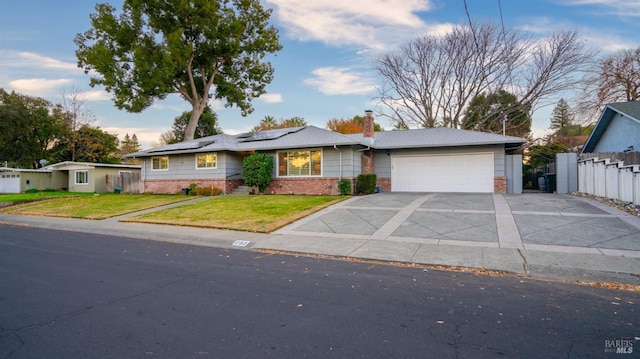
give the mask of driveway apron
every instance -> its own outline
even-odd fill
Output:
[[[636,217],[594,201],[574,196],[542,193],[529,193],[513,195],[493,194],[432,193],[382,193],[352,198],[283,228],[275,233],[282,234],[321,237],[346,238],[387,241],[483,247],[525,249],[549,251],[620,255],[640,257],[640,218]]]

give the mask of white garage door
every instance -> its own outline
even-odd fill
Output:
[[[470,153],[466,154],[422,156],[392,156],[391,160],[392,168],[391,185],[392,191],[405,192],[479,192],[490,193],[494,192],[494,158],[493,153]]]
[[[0,174],[0,193],[20,193],[20,174]]]

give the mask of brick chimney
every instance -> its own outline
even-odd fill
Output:
[[[370,110],[365,110],[365,114],[363,124],[363,137],[368,138],[373,138],[374,136],[374,118],[372,114],[374,112]]]

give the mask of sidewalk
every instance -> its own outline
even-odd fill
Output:
[[[270,234],[123,222],[119,219],[137,215],[141,212],[99,221],[0,214],[0,224],[23,225],[40,228],[110,235],[220,248],[251,250],[268,250],[395,262],[474,268],[508,272],[540,279],[600,282],[640,285],[640,219],[592,200],[554,195],[533,198],[527,195],[381,194],[353,198],[319,212]],[[183,203],[147,210],[154,211]]]

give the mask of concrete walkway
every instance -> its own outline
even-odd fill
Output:
[[[476,268],[509,272],[544,279],[576,280],[587,282],[614,282],[640,285],[640,218],[594,201],[569,195],[539,194],[505,195],[495,194],[382,193],[374,195],[352,198],[323,210],[270,234],[263,234],[185,227],[118,222],[137,213],[101,221],[95,221],[0,214],[0,223],[24,225],[42,228],[114,235],[179,243],[237,249],[270,250],[418,264]]]

